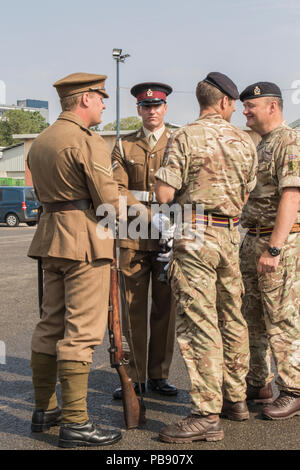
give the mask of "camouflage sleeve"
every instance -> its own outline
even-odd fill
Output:
[[[163,163],[161,168],[156,172],[155,177],[166,183],[171,186],[177,190],[181,189],[185,181],[186,168],[188,159],[188,155],[186,137],[182,131],[175,133],[169,138],[164,155]]]
[[[284,188],[289,187],[296,187],[300,188],[300,138],[295,131],[289,133],[289,135],[284,137],[282,140],[275,157],[275,163],[276,175],[278,179],[279,183],[279,191],[281,192]]]
[[[250,156],[252,163],[249,174],[246,188],[249,193],[255,188],[257,181],[258,162],[258,158],[256,148],[254,143],[251,138],[250,149]]]

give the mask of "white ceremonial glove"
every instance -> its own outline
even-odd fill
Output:
[[[165,214],[161,213],[156,213],[152,218],[151,224],[152,222],[154,226],[161,234],[161,238],[168,240],[172,238],[173,238],[174,233],[175,229],[175,224],[171,225],[171,221],[170,220]]]
[[[172,256],[173,252],[173,250],[171,250],[165,253],[159,253],[157,258],[157,262],[158,261],[166,263],[170,263],[169,262]]]

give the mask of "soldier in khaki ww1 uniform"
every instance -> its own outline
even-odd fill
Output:
[[[129,354],[128,375],[133,379],[136,392],[139,393],[139,380],[143,393],[145,389],[145,380],[148,372],[148,388],[164,395],[173,395],[177,394],[177,389],[167,381],[173,352],[175,333],[175,324],[174,311],[171,307],[171,294],[169,285],[158,280],[162,265],[157,259],[160,249],[158,239],[144,238],[133,239],[129,237],[119,240],[120,253],[119,264],[125,280],[126,288],[126,300],[122,306],[122,329],[131,350]],[[120,195],[126,197],[129,210],[136,204],[142,204],[145,208],[145,218],[146,228],[151,220],[151,203],[154,199],[155,173],[161,165],[168,138],[170,134],[164,124],[164,117],[167,111],[166,97],[172,92],[172,87],[159,83],[149,82],[136,85],[131,89],[131,93],[137,100],[138,113],[144,123],[142,128],[117,142],[112,154],[112,162],[114,178],[119,187]],[[152,283],[149,346],[147,337],[148,325],[148,295],[150,279]],[[122,388],[117,388],[112,396],[117,399],[122,398]]]
[[[89,421],[86,402],[88,378],[94,347],[102,342],[107,322],[110,275],[110,264],[113,258],[113,239],[99,240],[96,234],[97,219],[95,212],[98,206],[106,202],[118,208],[118,188],[112,177],[110,153],[103,139],[88,128],[101,122],[101,115],[105,107],[102,99],[108,97],[104,87],[106,76],[76,72],[54,83],[60,98],[63,111],[55,123],[43,132],[33,143],[28,156],[28,165],[31,171],[35,190],[43,208],[39,223],[28,253],[31,258],[41,258],[44,272],[44,292],[42,304],[42,317],[35,329],[32,340],[32,354],[31,361],[35,399],[35,409],[32,419],[32,432],[39,432],[61,422],[58,446],[65,447],[107,445],[118,441],[122,437],[118,430],[100,430]],[[56,388],[57,372],[61,385],[62,410],[57,406]]]
[[[247,325],[241,312],[242,281],[239,266],[239,215],[250,192],[256,184],[257,156],[254,144],[249,135],[230,124],[231,115],[235,109],[235,101],[239,96],[236,86],[227,76],[217,72],[213,72],[197,85],[196,95],[200,105],[200,119],[174,132],[168,143],[162,168],[155,175],[157,179],[156,194],[160,204],[172,201],[176,190],[176,200],[183,209],[186,204],[192,204],[192,222],[203,230],[201,239],[197,241],[183,237],[175,236],[173,257],[169,269],[171,286],[176,302],[176,328],[178,341],[191,381],[191,414],[176,424],[165,427],[159,434],[161,441],[178,443],[200,440],[214,441],[221,440],[224,434],[219,419],[220,413],[232,420],[242,420],[250,418],[246,402],[246,379],[249,363],[249,349]],[[199,204],[203,211],[194,212]]]
[[[242,216],[242,226],[249,228],[241,250],[241,267],[245,288],[245,295],[243,303],[243,312],[248,323],[251,355],[247,397],[258,402],[273,402],[264,406],[262,413],[264,418],[273,419],[284,419],[300,414],[300,255],[300,138],[296,131],[287,126],[282,117],[282,95],[278,85],[268,82],[258,82],[247,87],[241,94],[240,98],[243,102],[248,126],[260,135],[262,139],[257,148],[258,154],[258,170],[257,185],[251,194]],[[279,396],[274,402],[271,382],[274,376],[271,370],[271,356],[273,352],[278,374],[276,382],[280,392]]]

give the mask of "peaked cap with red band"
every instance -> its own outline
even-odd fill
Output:
[[[136,97],[138,105],[143,106],[148,106],[158,104],[166,103],[166,97],[173,91],[170,86],[162,83],[152,82],[148,82],[142,83],[136,85],[131,88],[131,94]]]

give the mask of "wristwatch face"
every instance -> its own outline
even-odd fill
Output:
[[[273,256],[277,256],[279,255],[281,250],[275,247],[270,247],[270,245],[268,248],[268,252]]]

